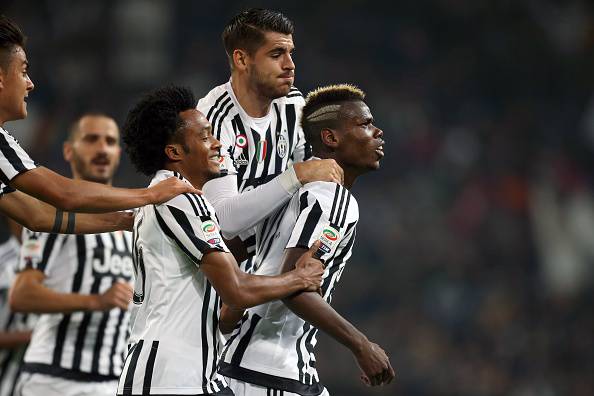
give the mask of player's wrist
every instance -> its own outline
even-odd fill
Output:
[[[101,311],[103,306],[102,300],[100,295],[85,295],[81,297],[85,298],[84,299],[84,305],[87,311]]]
[[[295,166],[290,166],[289,168],[279,175],[278,179],[282,187],[286,190],[289,195],[293,195],[298,189],[302,187],[303,183],[298,176],[296,171]]]

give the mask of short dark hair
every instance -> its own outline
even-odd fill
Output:
[[[233,17],[228,23],[224,29],[222,35],[222,39],[227,55],[231,59],[235,49],[242,49],[251,54],[255,52],[264,42],[264,32],[276,32],[284,34],[293,34],[294,30],[294,23],[280,12],[265,9],[255,8],[250,8]]]
[[[15,47],[20,47],[24,48],[26,43],[26,37],[18,26],[4,15],[0,15],[0,68],[6,68],[10,62],[10,55],[15,49]]]
[[[80,128],[80,123],[84,117],[98,117],[112,119],[115,123],[115,118],[101,111],[97,111],[93,110],[94,111],[89,111],[82,113],[75,119],[70,126],[68,133],[67,141],[72,142],[76,134]],[[117,121],[116,124],[117,126]]]
[[[176,86],[166,86],[146,94],[132,109],[128,114],[122,130],[122,138],[131,161],[138,171],[148,176],[152,175],[157,171],[164,168],[168,158],[163,150],[167,144],[180,138],[179,133],[184,124],[183,120],[180,116],[181,112],[196,108],[198,102],[190,88]]]
[[[328,117],[323,117],[324,113],[322,109],[326,108],[333,105],[339,105],[345,102],[354,101],[364,101],[365,97],[365,93],[356,86],[349,84],[339,84],[320,87],[309,93],[306,98],[301,117],[301,125],[307,142],[314,148],[320,148],[321,141],[320,138],[320,131],[325,128],[335,128],[339,119]],[[311,118],[317,112],[322,112],[318,116]],[[329,107],[328,111],[332,111]]]

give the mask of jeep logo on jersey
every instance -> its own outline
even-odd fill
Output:
[[[131,256],[126,252],[120,252],[107,249],[95,248],[92,261],[93,270],[96,275],[111,276],[122,277],[129,281],[132,278],[133,274],[133,261]]]
[[[288,145],[286,140],[284,136],[283,135],[279,135],[277,139],[277,153],[280,158],[284,158],[285,157],[287,153],[287,149]]]
[[[236,136],[236,146],[241,147],[239,148],[244,148],[246,147],[248,142],[246,136],[241,134]]]

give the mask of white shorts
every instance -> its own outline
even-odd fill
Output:
[[[117,391],[118,381],[88,382],[75,381],[47,375],[43,374],[22,372],[18,381],[14,396],[114,396]]]
[[[272,388],[268,388],[238,380],[232,378],[226,377],[229,386],[233,391],[236,396],[300,396],[299,394]],[[323,392],[318,396],[330,396],[326,388],[324,388]]]

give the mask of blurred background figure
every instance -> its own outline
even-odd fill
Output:
[[[372,390],[374,395],[510,395],[515,396],[594,395],[593,255],[594,103],[594,7],[586,0],[530,0],[514,1],[430,0],[422,2],[372,2],[363,0],[283,3],[264,1],[76,1],[28,2],[5,0],[1,11],[16,20],[29,36],[28,55],[36,88],[28,98],[29,117],[10,126],[34,159],[63,174],[66,166],[53,154],[60,148],[64,127],[82,108],[103,108],[122,120],[137,95],[168,82],[190,85],[199,97],[228,79],[228,64],[220,43],[220,27],[241,9],[254,5],[280,10],[295,22],[296,85],[303,92],[328,83],[350,82],[366,88],[371,105],[387,136],[383,169],[358,183],[353,191],[362,207],[355,254],[332,304],[387,350],[398,376],[389,388]],[[326,385],[338,396],[356,396],[372,394],[360,382],[347,350],[321,339],[317,365]],[[147,182],[123,159],[117,179],[121,185],[145,186]]]

